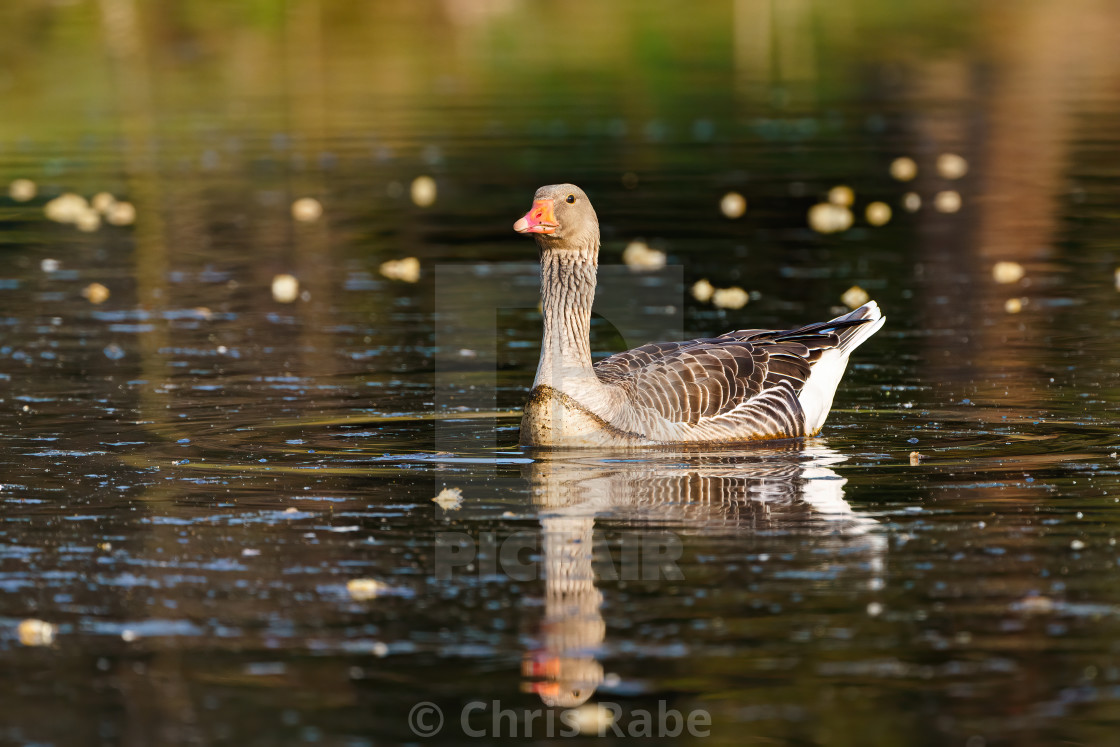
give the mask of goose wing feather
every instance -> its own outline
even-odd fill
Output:
[[[838,324],[834,322],[810,325],[792,330],[740,330],[715,337],[668,343],[652,343],[603,359],[594,366],[600,381],[620,387],[635,406],[653,411],[669,421],[694,425],[702,420],[727,414],[746,401],[768,390],[778,388],[800,392],[809,376],[813,365],[825,351],[840,346],[843,327],[863,324],[863,319]]]

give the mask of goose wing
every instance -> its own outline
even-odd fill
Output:
[[[795,394],[803,389],[814,365],[826,351],[841,346],[844,328],[862,324],[867,320],[850,320],[810,325],[792,330],[739,330],[716,337],[669,343],[653,343],[603,359],[594,368],[602,382],[621,387],[636,407],[652,410],[669,421],[694,425],[705,419],[727,414],[748,400],[771,389],[782,388]]]

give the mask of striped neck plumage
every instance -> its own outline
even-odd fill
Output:
[[[541,355],[534,386],[547,385],[559,390],[571,392],[573,388],[591,381],[597,382],[592,366],[589,337],[591,312],[595,294],[598,252],[598,240],[587,246],[560,248],[542,247],[540,254],[541,272],[543,331]]]

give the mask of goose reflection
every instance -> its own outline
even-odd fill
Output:
[[[653,532],[650,536],[676,539],[676,533],[751,532],[781,529],[805,534],[839,536],[857,552],[875,580],[881,573],[886,540],[874,520],[856,513],[844,499],[844,479],[830,468],[846,458],[823,446],[798,446],[786,448],[729,452],[658,453],[655,458],[635,458],[632,454],[617,459],[545,452],[524,469],[541,522],[545,587],[544,613],[536,646],[523,660],[524,689],[536,693],[546,705],[569,709],[587,702],[605,678],[599,658],[607,630],[601,609],[603,596],[595,582],[620,578],[649,578],[649,553],[667,550],[640,539],[641,569],[628,568],[623,549],[621,569],[614,563],[618,556],[594,535],[597,521],[625,527],[621,544],[627,545],[626,533]],[[662,558],[655,558],[654,571],[659,569]]]

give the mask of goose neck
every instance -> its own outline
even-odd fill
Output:
[[[597,247],[591,251],[546,249],[541,251],[541,268],[543,333],[541,358],[534,387],[544,384],[563,391],[565,382],[573,383],[594,377],[590,351],[590,320],[596,285],[597,261]]]

